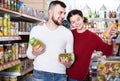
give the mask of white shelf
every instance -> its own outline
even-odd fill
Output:
[[[90,18],[87,20],[92,21],[112,21],[119,20],[119,18]]]
[[[12,16],[11,17],[15,18],[16,16],[18,19],[32,21],[33,22],[38,21],[42,21],[44,20],[33,16],[32,16],[18,12],[7,9],[0,7],[0,13],[5,14],[3,13],[8,13]]]
[[[1,64],[0,67],[0,71],[7,69],[16,65],[22,62],[18,59],[18,60],[11,61],[4,64]]]
[[[2,36],[1,38],[0,36],[0,41],[8,41],[17,40],[21,40],[21,37],[19,36]]]
[[[29,35],[31,33],[29,32],[19,32],[19,35]]]
[[[24,58],[28,56],[25,54],[19,54],[19,58]]]
[[[20,72],[3,72],[5,71],[0,72],[0,76],[1,75],[7,76],[5,75],[10,76],[22,76],[29,72],[33,70],[33,67],[29,67],[31,68],[28,68]]]

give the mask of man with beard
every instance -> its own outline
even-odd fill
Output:
[[[61,25],[63,20],[65,16],[66,11],[65,10],[66,6],[63,2],[59,1],[52,1],[49,6],[48,12],[49,18],[47,22],[46,22],[42,25],[38,25],[32,28],[31,32],[30,33],[30,40],[33,36],[34,37],[43,42],[45,46],[40,46],[34,47],[29,44],[28,46],[27,53],[27,57],[30,59],[34,59],[33,66],[34,64],[33,76],[33,80],[31,81],[66,81],[66,68],[71,66],[70,65],[74,62],[69,62],[68,59],[67,59],[63,57],[59,59],[59,54],[64,53],[73,53],[73,37],[72,32],[68,29]]]

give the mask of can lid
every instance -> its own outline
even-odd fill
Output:
[[[75,57],[73,53],[70,53],[71,62],[72,61],[76,60],[75,59]]]
[[[10,78],[17,78],[17,76],[10,76]]]
[[[34,37],[32,37],[29,42],[32,46],[36,40],[36,38]]]

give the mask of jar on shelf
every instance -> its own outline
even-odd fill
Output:
[[[17,81],[17,76],[10,76],[10,77],[9,81]]]
[[[0,65],[4,63],[3,52],[3,45],[0,45]]]
[[[11,44],[4,44],[4,61],[5,63],[11,61],[12,61],[12,53]]]
[[[11,78],[8,76],[4,76],[3,79],[3,81],[11,81],[9,79]]]
[[[3,36],[3,27],[2,24],[3,26],[2,21],[3,17],[0,16],[0,36]]]

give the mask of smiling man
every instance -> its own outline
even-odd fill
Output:
[[[70,66],[72,63],[68,61],[66,61],[66,58],[61,58],[61,60],[59,60],[59,54],[64,53],[73,53],[73,37],[72,32],[68,29],[61,25],[63,20],[65,16],[66,10],[65,11],[66,6],[63,2],[59,1],[52,1],[49,6],[48,11],[49,18],[47,22],[46,22],[42,25],[38,25],[32,28],[30,35],[30,40],[33,37],[37,38],[37,39],[42,41],[43,42],[45,46],[33,47],[29,44],[28,48],[27,53],[28,58],[33,59],[34,59],[33,66],[34,64],[33,77],[33,81],[66,81],[66,68]]]

